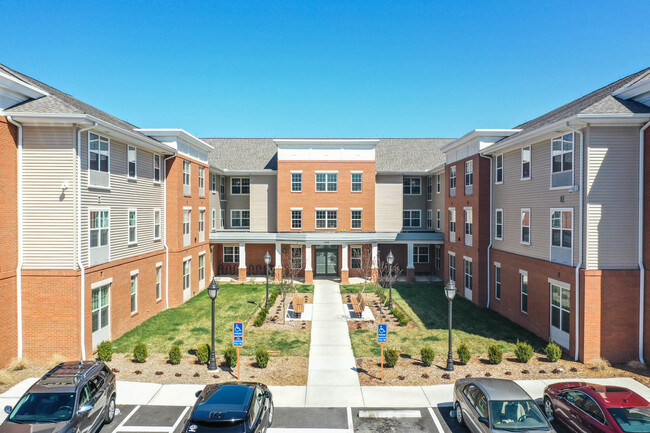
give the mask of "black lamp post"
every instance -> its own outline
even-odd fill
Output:
[[[448,356],[446,370],[448,371],[452,371],[454,370],[452,350],[452,303],[457,291],[454,280],[450,280],[444,288],[446,296],[448,300],[448,346]]]
[[[392,295],[392,266],[394,262],[394,257],[391,250],[387,256],[387,262],[389,269],[389,310],[392,310],[393,306]]]
[[[212,372],[219,370],[216,364],[215,347],[215,301],[218,295],[220,288],[213,277],[212,281],[208,287],[208,294],[212,302],[212,327],[211,342],[212,344],[210,357],[208,365],[208,370]]]
[[[269,266],[271,262],[271,257],[268,250],[264,256],[264,261],[266,265],[266,301],[265,306],[267,309],[270,308],[269,301]]]

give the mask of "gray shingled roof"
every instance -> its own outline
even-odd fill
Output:
[[[380,140],[376,147],[376,171],[420,172],[427,171],[445,163],[445,157],[440,148],[454,139],[428,138],[409,139],[401,138],[386,138]],[[253,171],[264,170],[277,170],[277,148],[273,140],[269,138],[202,138],[202,140],[214,147],[209,157],[210,165],[225,170],[249,170]]]

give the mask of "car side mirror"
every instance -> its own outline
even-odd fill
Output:
[[[562,399],[564,398],[564,394],[562,393],[560,393],[556,395],[557,400],[558,399]]]
[[[78,415],[82,416],[87,414],[93,407],[93,406],[89,404],[87,405],[81,406],[78,411]]]
[[[479,416],[478,421],[489,427],[489,421],[487,417],[480,417]]]
[[[4,407],[4,409],[5,413],[10,414],[12,410],[12,406],[7,405],[7,406]]]
[[[264,391],[263,396],[268,399],[269,398],[271,398],[271,393],[268,391]]]
[[[195,393],[195,397],[197,397],[197,398],[201,395],[202,391],[203,390],[200,390]]]

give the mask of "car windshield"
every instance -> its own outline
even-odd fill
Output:
[[[616,422],[624,432],[646,432],[650,431],[650,407],[638,407],[634,408],[615,408],[607,409]]]
[[[215,422],[202,422],[190,420],[187,428],[186,433],[230,433],[245,432],[245,427],[243,420]]]
[[[19,423],[37,423],[58,422],[70,420],[73,413],[75,402],[75,393],[34,393],[23,396],[12,411],[8,418],[8,421]]]
[[[516,401],[490,401],[491,420],[494,428],[511,431],[549,430],[549,425],[541,411],[535,402],[531,400],[520,400]]]

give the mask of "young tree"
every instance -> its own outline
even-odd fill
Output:
[[[301,249],[301,257],[292,257],[291,248],[289,252],[281,255],[282,269],[282,278],[280,284],[282,297],[283,313],[283,323],[286,323],[286,313],[288,308],[287,299],[287,294],[295,292],[295,284],[299,275],[304,268],[304,262]]]
[[[371,281],[373,276],[372,257],[372,250],[371,246],[365,245],[362,248],[362,252],[360,262],[359,274],[363,280],[363,286],[362,293],[364,293],[367,287]]]
[[[384,289],[387,287],[391,288],[401,274],[403,269],[395,263],[391,265],[388,264],[386,260],[379,263],[379,283]],[[389,308],[393,307],[390,304],[392,297],[392,293],[388,300],[389,304]]]

